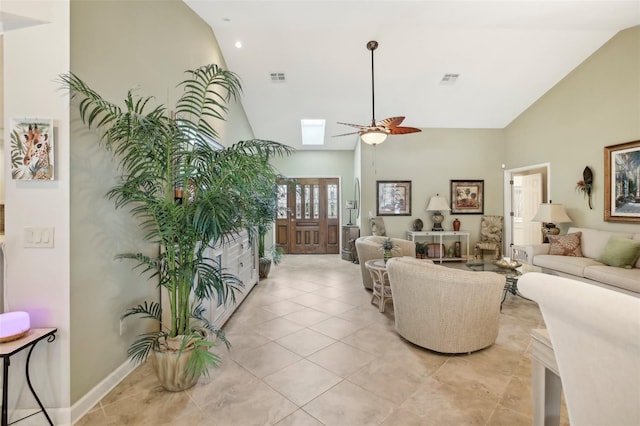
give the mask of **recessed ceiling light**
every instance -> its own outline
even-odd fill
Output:
[[[242,48],[242,42],[240,41],[236,41],[235,43],[235,47],[239,49]]]
[[[226,17],[221,19],[225,22],[231,22],[231,19]]]

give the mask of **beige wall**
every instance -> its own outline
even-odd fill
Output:
[[[72,109],[71,171],[71,402],[75,402],[126,361],[126,349],[136,334],[141,331],[140,322],[133,318],[126,320],[126,332],[121,337],[119,318],[125,309],[142,301],[157,297],[157,289],[131,270],[132,263],[114,261],[115,254],[141,249],[153,254],[155,247],[140,247],[141,234],[127,211],[114,211],[113,202],[105,199],[104,194],[113,185],[116,166],[110,155],[98,146],[96,133],[87,130],[80,122],[74,105]],[[159,2],[143,1],[114,2],[110,1],[73,1],[71,9],[71,71],[78,75],[100,94],[121,105],[128,89],[134,88],[139,95],[155,96],[158,102],[172,105],[179,94],[176,85],[185,78],[184,71],[212,62],[224,65],[219,49],[210,28],[181,1],[172,0]],[[240,139],[248,139],[253,136],[241,106],[235,105],[225,126],[220,125],[222,143],[228,145]]]
[[[604,222],[604,164],[603,147],[640,139],[640,27],[635,27],[619,33],[543,96],[505,129],[506,141],[506,164],[511,168],[547,162],[551,163],[550,186],[550,199],[564,204],[575,226],[590,227],[605,229],[636,229],[639,225]],[[594,174],[593,210],[589,210],[583,195],[575,190],[576,184],[582,177],[584,166],[589,166]]]

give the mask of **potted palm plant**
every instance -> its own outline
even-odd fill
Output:
[[[261,279],[268,278],[272,264],[277,265],[279,264],[284,253],[281,247],[276,246],[272,246],[269,251],[269,256],[267,256],[265,246],[265,236],[269,228],[262,227],[258,226],[259,238],[258,242],[259,260],[259,276]]]
[[[256,194],[255,199],[257,208],[254,221],[257,225],[258,241],[259,267],[259,277],[263,279],[268,277],[272,264],[276,265],[280,262],[283,255],[282,248],[274,245],[267,250],[265,239],[267,232],[272,228],[277,216],[278,208],[277,200],[278,194],[278,187],[275,181],[271,186],[263,188],[260,194]],[[284,177],[280,175],[278,181],[283,181]]]
[[[131,344],[127,354],[136,362],[142,362],[151,354],[156,373],[166,389],[174,391],[186,389],[196,383],[200,375],[219,363],[219,357],[209,350],[216,340],[229,344],[221,331],[206,319],[202,302],[215,296],[218,305],[235,300],[235,293],[243,284],[238,278],[225,272],[218,263],[207,255],[209,248],[222,244],[243,229],[256,229],[256,216],[261,207],[256,204],[256,194],[260,196],[275,183],[277,174],[268,161],[271,156],[290,154],[290,148],[275,142],[260,140],[242,141],[221,150],[210,143],[218,136],[210,121],[223,119],[229,101],[241,92],[238,76],[213,64],[187,72],[188,78],[180,84],[184,91],[177,102],[173,113],[164,105],[151,107],[150,98],[136,97],[130,90],[125,97],[123,108],[106,100],[73,73],[62,75],[62,81],[78,104],[81,118],[87,126],[101,131],[101,143],[119,160],[121,173],[118,184],[107,193],[107,197],[113,200],[116,208],[128,208],[138,221],[148,241],[161,246],[157,256],[148,256],[141,253],[121,253],[118,258],[131,260],[146,274],[153,285],[162,287],[165,291],[170,311],[163,322],[162,305],[157,301],[147,301],[129,309],[123,317],[135,316],[154,319],[160,326],[141,335]]]

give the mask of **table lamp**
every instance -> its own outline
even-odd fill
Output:
[[[535,222],[543,222],[542,234],[544,243],[549,243],[548,235],[558,235],[561,231],[556,227],[555,223],[565,223],[572,222],[561,203],[552,203],[551,201],[548,203],[541,203],[536,214],[531,220]]]
[[[356,209],[355,204],[355,200],[347,200],[346,203],[346,209],[350,210],[349,211],[349,223],[346,225],[353,225],[352,220],[352,211]]]
[[[432,196],[429,201],[428,205],[426,209],[427,212],[433,212],[432,216],[433,226],[432,231],[444,231],[441,224],[444,218],[441,211],[450,211],[449,203],[445,198],[437,194],[436,196]]]

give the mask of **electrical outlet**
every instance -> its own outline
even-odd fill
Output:
[[[121,336],[125,334],[127,330],[125,319],[120,319],[119,324],[119,332]]]

